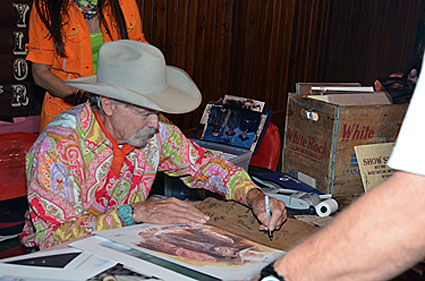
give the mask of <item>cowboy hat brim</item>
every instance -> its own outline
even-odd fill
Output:
[[[168,87],[164,90],[160,92],[150,93],[142,93],[123,87],[97,83],[97,75],[69,80],[64,81],[64,83],[79,89],[102,96],[122,101],[143,107],[167,113],[176,114],[186,113],[194,110],[200,105],[202,98],[199,90],[186,72],[178,68],[170,66],[166,66],[167,80]]]

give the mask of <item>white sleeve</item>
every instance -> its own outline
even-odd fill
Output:
[[[391,168],[404,171],[422,175],[425,175],[425,69],[424,60],[422,66],[423,75],[420,75],[411,100],[407,112],[403,121],[401,129],[388,164]]]

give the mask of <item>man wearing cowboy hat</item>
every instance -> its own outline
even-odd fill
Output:
[[[27,154],[27,179],[29,210],[20,242],[29,247],[46,248],[100,230],[115,228],[142,222],[167,224],[172,223],[186,224],[205,223],[209,218],[190,204],[173,198],[146,201],[158,170],[180,177],[190,187],[207,189],[252,207],[254,213],[262,223],[260,230],[279,228],[286,218],[285,205],[280,201],[271,199],[270,204],[272,216],[269,222],[264,205],[264,196],[244,170],[200,147],[185,137],[180,130],[160,113],[186,113],[198,107],[201,101],[201,95],[195,84],[187,74],[180,69],[166,65],[162,52],[150,45],[130,40],[122,40],[103,44],[99,52],[97,76],[88,77],[65,81],[70,85],[91,93],[90,103],[77,106],[59,115],[49,123]]]

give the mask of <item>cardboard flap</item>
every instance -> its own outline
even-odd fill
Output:
[[[385,92],[365,93],[359,93],[353,92],[355,93],[328,93],[325,95],[311,95],[307,97],[309,98],[319,100],[330,103],[334,104],[343,105],[369,105],[388,104],[392,104],[390,99]]]
[[[361,85],[360,83],[354,82],[299,82],[297,83],[296,84],[296,93],[301,96],[305,97],[312,94],[312,92],[311,88],[314,87],[360,87]]]

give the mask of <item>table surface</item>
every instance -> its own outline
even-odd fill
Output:
[[[425,280],[425,267],[424,263],[423,263],[412,268],[392,279],[390,280],[393,281],[414,281]],[[338,210],[335,214],[331,215],[334,216],[341,212],[341,211],[347,207],[360,197],[358,196],[341,196],[343,197],[338,197],[334,198],[338,201],[339,206]],[[67,247],[69,243],[65,243],[59,246],[53,247],[53,249],[59,249],[57,248]]]

